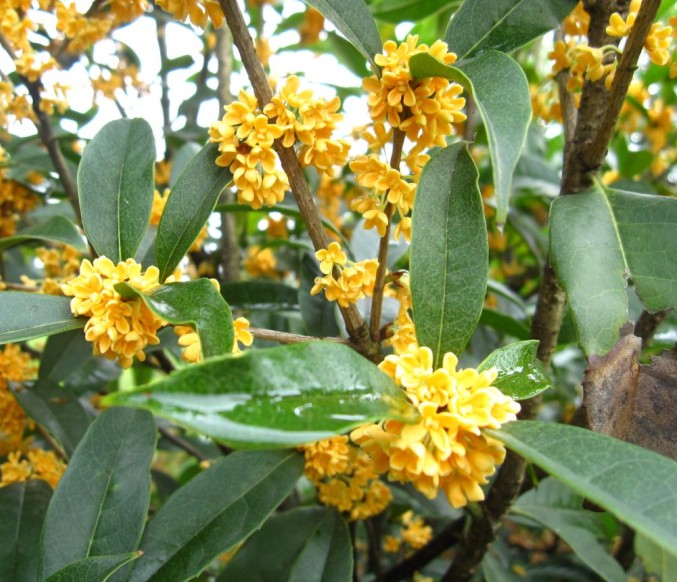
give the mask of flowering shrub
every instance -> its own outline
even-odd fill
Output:
[[[130,580],[494,580],[501,571],[524,577],[609,580],[666,575],[677,544],[674,353],[659,350],[672,347],[677,270],[669,250],[677,241],[675,199],[676,10],[669,1],[481,0],[452,1],[270,0],[222,0],[96,1],[0,0],[0,504],[1,580],[103,579]],[[148,39],[156,39],[160,64],[153,69]],[[609,513],[588,510],[584,499]]]

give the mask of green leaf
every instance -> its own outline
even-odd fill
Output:
[[[247,310],[261,310],[265,311],[276,310],[299,310],[298,292],[296,288],[281,283],[260,280],[262,281],[246,281],[221,284],[221,294],[231,307]]]
[[[671,551],[677,546],[677,462],[653,452],[616,439],[574,426],[534,421],[518,421],[509,423],[499,430],[484,430],[487,434],[503,442],[508,447],[542,468],[581,495],[604,508],[666,550]]]
[[[59,383],[70,375],[84,363],[88,356],[92,355],[92,343],[88,342],[82,332],[78,330],[72,330],[49,338],[46,343],[41,356],[38,376],[40,380],[55,383]]]
[[[653,575],[663,582],[677,582],[677,548],[671,552],[655,544],[645,536],[641,534],[635,534],[635,552],[642,562],[647,574]]]
[[[171,283],[159,287],[147,293],[143,293],[125,283],[115,284],[115,289],[124,297],[130,298],[138,297],[159,317],[172,324],[192,324],[196,330],[200,339],[204,359],[232,352],[234,335],[232,315],[229,306],[208,279],[199,279],[194,281]]]
[[[274,516],[239,550],[220,575],[216,582],[227,582],[233,580],[265,580],[309,582],[343,582],[351,579],[353,563],[351,540],[346,523],[334,509],[323,507],[300,507]],[[266,560],[260,559],[265,554]]]
[[[154,183],[155,143],[150,125],[144,119],[120,119],[108,123],[102,128],[85,148],[78,170],[78,190],[84,230],[91,244],[98,254],[106,256],[115,263],[134,257],[148,225],[152,206]]]
[[[434,352],[434,368],[439,367],[446,352],[462,353],[480,318],[486,291],[488,264],[487,234],[480,193],[477,185],[478,173],[464,141],[443,149],[432,157],[421,174],[413,217],[410,259],[411,291],[417,338],[420,345],[429,347]]]
[[[52,242],[63,243],[71,245],[82,252],[86,252],[87,248],[82,236],[78,230],[72,222],[63,216],[53,216],[44,223],[27,228],[10,237],[0,239],[0,251],[1,251],[26,241],[41,240]]]
[[[37,579],[38,567],[35,550],[39,543],[44,518],[52,493],[51,487],[44,481],[32,479],[24,482],[12,483],[0,488],[0,541],[0,579],[15,582],[33,582]]]
[[[376,24],[364,0],[303,0],[306,4],[314,8],[325,16],[346,38],[356,48],[361,52],[370,63],[375,73],[380,70],[374,60],[374,56],[383,51],[382,42]]]
[[[48,430],[59,441],[68,457],[72,456],[77,445],[83,437],[91,422],[91,417],[77,398],[68,390],[42,383],[38,383],[31,387],[14,391],[14,395],[28,416]]]
[[[103,412],[92,424],[77,448],[51,500],[45,520],[40,547],[42,580],[72,563],[85,558],[126,553],[136,551],[143,530],[150,499],[150,464],[155,450],[156,428],[152,415],[144,411],[116,408]]]
[[[323,276],[314,255],[307,253],[302,257],[300,268],[300,284],[297,294],[302,317],[307,333],[315,337],[337,337],[340,333],[337,321],[337,308],[332,302],[328,302],[321,294],[311,296],[310,292],[314,285],[315,278]]]
[[[493,351],[478,367],[478,372],[494,367],[498,370],[498,379],[492,384],[504,393],[517,400],[530,398],[553,386],[542,363],[537,359],[536,355],[539,342],[535,339],[511,344]]]
[[[436,14],[446,9],[454,8],[460,5],[463,0],[384,0],[370,5],[372,15],[378,20],[396,25],[404,21],[415,22],[422,19]]]
[[[578,0],[466,0],[452,18],[446,31],[443,40],[448,44],[450,52],[456,53],[459,59],[473,56],[491,49],[508,52],[517,48],[553,29],[558,28],[562,19],[572,11]]]
[[[217,358],[179,370],[167,378],[130,392],[118,392],[104,397],[105,405],[121,405],[145,408],[195,431],[235,447],[290,447],[322,439],[377,419],[388,417],[415,418],[415,410],[392,380],[373,364],[345,345],[316,341],[268,349],[249,350],[239,355]]]
[[[587,355],[603,355],[613,347],[620,337],[619,330],[628,319],[628,301],[625,289],[626,277],[630,278],[644,307],[651,312],[677,307],[677,265],[666,252],[666,247],[677,243],[677,200],[663,196],[656,196],[606,189],[601,186],[585,193],[561,197],[552,205],[550,236],[551,260],[559,281],[565,289],[581,347]]]
[[[184,144],[176,153],[172,158],[169,182],[169,188],[173,188],[177,182],[181,174],[189,163],[198,155],[203,148],[200,144],[191,141]],[[192,66],[195,62],[193,58],[185,54],[191,61],[188,66]]]
[[[60,333],[70,330],[84,327],[87,319],[74,317],[70,309],[70,299],[65,297],[23,292],[3,291],[0,295],[0,344],[28,340]]]
[[[626,582],[626,576],[620,565],[609,553],[598,540],[603,535],[602,514],[582,509],[583,496],[577,495],[554,479],[549,478],[540,482],[538,487],[521,496],[517,502],[511,506],[510,513],[526,517],[551,530],[570,546],[576,555],[606,582]]]
[[[530,336],[530,330],[525,324],[513,317],[504,314],[498,311],[484,307],[479,322],[480,324],[494,329],[500,332],[511,336],[519,340],[527,340]]]
[[[479,56],[460,62],[454,67],[445,65],[428,54],[414,55],[410,60],[410,70],[415,79],[436,76],[443,77],[459,83],[472,94],[484,123],[488,138],[491,157],[496,200],[496,220],[500,225],[506,222],[512,185],[512,176],[524,146],[531,117],[531,100],[528,82],[520,66],[511,57],[496,51],[489,51]]]
[[[140,554],[137,551],[125,554],[105,556],[99,556],[86,558],[70,564],[47,578],[45,582],[105,582],[110,579],[113,574],[126,564],[138,558]]]
[[[303,457],[296,452],[276,451],[249,451],[233,453],[198,475],[172,495],[149,522],[140,545],[143,555],[133,569],[129,582],[168,582],[188,580],[203,570],[218,554],[239,544],[260,526],[289,493],[302,473],[304,464]]]
[[[164,281],[174,270],[181,260],[189,250],[213,211],[220,194],[233,177],[228,168],[217,166],[215,161],[218,156],[218,144],[210,144],[203,147],[198,154],[186,166],[178,178],[168,197],[157,231],[156,248],[158,266],[160,270],[160,281]]]

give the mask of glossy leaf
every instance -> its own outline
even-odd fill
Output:
[[[478,175],[477,170],[464,141],[443,149],[433,156],[424,169],[419,182],[416,205],[413,214],[410,259],[411,291],[417,339],[420,345],[429,347],[434,352],[434,368],[440,367],[445,352],[462,353],[480,318],[487,284],[488,256],[487,236],[481,198],[477,183]]]
[[[53,490],[44,480],[29,480],[22,482],[8,484],[0,489],[0,541],[0,579],[15,582],[33,582],[37,579],[38,567],[35,549],[38,546],[45,513]]]
[[[669,551],[677,546],[677,463],[671,459],[628,443],[575,426],[533,421],[518,421],[509,423],[499,430],[484,430],[487,434],[505,443],[507,447],[539,466],[578,493],[612,513],[620,520]]]
[[[300,285],[298,291],[298,300],[301,311],[301,315],[306,329],[306,333],[315,337],[337,337],[340,333],[337,319],[338,315],[336,307],[332,302],[328,302],[322,294],[311,295],[310,292],[314,285],[315,278],[323,276],[315,258],[312,254],[308,253],[302,257],[300,269]]]
[[[231,307],[247,310],[299,310],[298,299],[299,289],[284,284],[271,281],[259,281],[254,280],[221,284],[221,294]]]
[[[463,0],[384,0],[370,5],[371,11],[374,17],[378,20],[396,25],[403,21],[409,21],[414,22],[438,13],[443,10],[459,6]]]
[[[40,380],[53,383],[59,383],[75,371],[92,353],[92,343],[87,341],[84,334],[78,330],[72,330],[49,338],[46,343],[42,353],[38,375]]]
[[[188,580],[199,573],[219,554],[239,544],[260,526],[289,493],[303,472],[304,458],[296,452],[276,451],[248,451],[234,453],[216,463],[174,493],[149,522],[140,545],[143,555],[133,569],[129,582],[168,582]]]
[[[142,293],[126,283],[119,283],[114,287],[124,297],[140,297],[154,313],[171,324],[192,324],[199,336],[204,359],[232,352],[234,337],[232,316],[229,306],[208,279],[199,279],[194,281],[171,283],[159,287],[149,293]]]
[[[536,488],[522,495],[516,503],[511,506],[510,513],[526,517],[551,530],[570,546],[576,555],[606,582],[626,582],[626,575],[620,565],[609,553],[597,539],[603,536],[602,514],[583,509],[583,496],[577,495],[555,479],[549,478],[540,482]]]
[[[45,582],[105,582],[110,579],[112,575],[125,565],[139,557],[138,551],[124,554],[105,556],[99,556],[86,558],[70,564],[47,578]]]
[[[493,49],[505,52],[511,51],[523,45],[549,31],[559,27],[561,20],[575,8],[577,0],[466,0],[452,18],[446,31],[443,40],[448,44],[450,52],[456,53],[459,59],[469,57]]]
[[[580,344],[586,354],[604,355],[614,346],[620,337],[619,330],[628,319],[628,301],[626,293],[626,277],[630,278],[646,310],[655,311],[677,307],[677,262],[665,251],[666,245],[677,244],[677,201],[669,197],[645,195],[599,187],[582,194],[565,196],[555,201],[552,208],[550,238],[552,264],[566,293]]]
[[[14,392],[15,397],[28,416],[48,430],[60,443],[68,457],[72,455],[77,445],[84,435],[92,420],[90,415],[75,396],[68,390],[44,383],[38,383],[31,387],[25,387]]]
[[[379,69],[374,60],[375,55],[382,52],[382,42],[375,22],[364,0],[303,0],[306,4],[314,8],[325,16],[346,38],[356,48],[360,51],[371,64],[375,72]]]
[[[506,394],[517,400],[530,398],[551,387],[552,383],[542,363],[537,359],[536,355],[539,342],[535,340],[528,340],[510,344],[494,351],[478,366],[478,372],[494,367],[498,370],[498,376],[493,385]]]
[[[2,291],[0,295],[0,344],[21,341],[52,335],[79,328],[84,327],[87,319],[74,317],[70,309],[70,299],[66,297],[24,292]]]
[[[91,244],[99,255],[104,255],[115,263],[134,257],[146,231],[151,213],[154,185],[155,142],[150,125],[144,119],[120,119],[108,123],[102,128],[85,148],[78,170],[78,190],[84,230]]]
[[[171,191],[158,226],[156,242],[156,252],[161,282],[171,274],[188,251],[212,213],[220,194],[233,177],[228,168],[217,166],[215,161],[219,154],[218,145],[210,143],[203,147],[198,154],[189,162],[181,173]]]
[[[381,370],[351,349],[335,343],[317,341],[275,348],[246,351],[240,355],[217,358],[179,370],[167,378],[130,392],[118,392],[104,397],[105,404],[145,408],[195,431],[236,447],[289,447],[325,438],[377,419],[388,417],[415,418],[416,414],[400,389]]]
[[[525,144],[527,132],[531,117],[531,100],[528,82],[522,69],[511,57],[496,51],[490,51],[476,57],[459,63],[454,67],[445,65],[427,54],[414,55],[410,60],[410,69],[415,78],[422,78],[436,76],[443,77],[459,83],[472,94],[483,121],[487,133],[491,157],[496,200],[496,222],[501,224],[506,222],[512,185],[512,176]]]
[[[353,562],[351,541],[346,523],[332,507],[300,507],[274,516],[240,549],[221,574],[216,582],[227,582],[231,580],[265,580],[309,582],[342,582],[351,579]],[[262,555],[266,556],[265,560],[260,559]]]
[[[171,167],[169,181],[169,189],[173,188],[177,182],[181,174],[189,163],[198,155],[203,148],[200,144],[190,141],[192,142],[187,142],[181,146],[173,157],[171,163]],[[193,65],[195,61],[190,56],[191,62],[189,66]]]
[[[69,244],[82,252],[86,252],[87,247],[81,234],[72,222],[65,217],[56,215],[52,217],[45,222],[25,229],[10,237],[0,239],[0,252],[15,245],[28,241],[34,241],[36,240]]]
[[[152,415],[144,411],[116,408],[104,412],[94,421],[76,450],[51,500],[45,520],[40,549],[42,579],[46,578],[72,563],[87,558],[128,553],[136,550],[144,527],[150,498],[150,464],[155,450],[156,428]]]

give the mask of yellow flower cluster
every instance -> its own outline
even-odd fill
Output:
[[[395,353],[399,354],[407,352],[411,347],[415,347],[417,343],[414,323],[410,316],[411,306],[411,296],[409,284],[409,274],[405,272],[398,272],[393,275],[392,287],[394,287],[394,296],[399,302],[398,314],[391,325],[385,344],[393,347]]]
[[[14,85],[8,81],[0,81],[0,126],[7,127],[12,117],[15,121],[20,121],[25,119],[34,120],[35,116],[31,103],[25,94],[16,94],[14,90]],[[4,161],[4,154],[2,161]]]
[[[571,92],[582,88],[585,80],[598,81],[604,78],[606,87],[610,88],[617,64],[615,60],[604,64],[605,56],[611,52],[615,52],[615,47],[591,47],[586,44],[568,40],[567,42],[557,41],[548,56],[553,62],[552,76],[563,70],[568,70],[570,74],[567,84],[567,89]]]
[[[113,287],[118,283],[125,282],[139,291],[146,292],[159,286],[157,267],[149,267],[143,274],[141,265],[131,258],[116,265],[107,257],[100,257],[91,262],[86,259],[82,261],[79,275],[74,279],[62,285],[63,294],[73,297],[70,310],[77,316],[84,316],[89,318],[85,326],[85,336],[88,341],[93,342],[93,353],[113,360],[117,358],[121,366],[125,369],[131,367],[135,356],[142,361],[146,360],[144,350],[148,345],[155,345],[159,343],[156,331],[166,323],[152,313],[140,299],[126,300]]]
[[[165,207],[170,193],[170,189],[165,189],[163,195],[157,190],[154,191],[153,203],[150,217],[149,224],[155,226],[159,225]],[[189,252],[199,252],[208,235],[208,230],[206,224],[202,229],[189,249]]]
[[[495,471],[495,466],[503,461],[505,450],[502,444],[483,435],[481,428],[496,428],[515,419],[520,405],[491,385],[497,374],[495,370],[478,373],[475,369],[456,370],[458,359],[451,352],[444,355],[442,368],[434,369],[431,349],[411,347],[405,354],[387,356],[379,367],[403,387],[410,401],[418,408],[421,418],[415,425],[391,420],[361,427],[352,432],[351,439],[359,445],[372,457],[377,471],[388,474],[389,479],[404,482],[410,482],[427,497],[434,498],[441,488],[454,508],[460,508],[469,502],[485,499],[481,487]]]
[[[165,11],[171,14],[174,19],[183,22],[187,19],[194,25],[203,29],[207,27],[208,21],[211,21],[215,28],[220,28],[224,21],[224,16],[218,0],[156,0],[156,4]]]
[[[77,272],[80,266],[82,257],[78,250],[69,244],[64,244],[57,248],[52,248],[40,247],[36,250],[39,259],[43,262],[45,273],[48,277],[57,278],[65,278],[70,276]]]
[[[27,419],[23,410],[9,389],[9,382],[19,383],[30,379],[34,376],[36,367],[31,361],[29,354],[22,352],[18,345],[7,344],[0,353],[0,456],[6,455],[10,452],[21,448],[25,429],[33,424]]]
[[[113,26],[113,22],[105,18],[93,17],[88,17],[80,13],[77,8],[75,3],[71,3],[67,5],[63,2],[56,2],[57,29],[69,40],[68,45],[68,51],[74,53],[81,53],[87,50],[95,43],[105,38]]]
[[[13,483],[26,481],[30,479],[45,480],[53,489],[57,486],[66,468],[65,463],[61,460],[51,451],[46,451],[39,449],[30,449],[23,460],[21,451],[10,452],[6,461],[0,467],[0,487]]]
[[[455,63],[456,55],[448,52],[446,43],[437,41],[429,47],[424,44],[418,45],[418,36],[410,36],[398,46],[394,41],[387,41],[384,45],[384,52],[375,56],[375,62],[381,69],[381,79],[375,75],[364,80],[363,87],[368,93],[370,115],[374,122],[388,122],[391,127],[398,128],[405,133],[409,139],[417,144],[419,151],[428,147],[446,145],[445,137],[452,133],[452,124],[465,120],[466,116],[462,112],[466,100],[461,97],[462,87],[445,79],[437,77],[418,80],[414,80],[409,69],[409,59],[415,54],[426,53],[446,64]]]
[[[365,297],[372,296],[378,264],[377,259],[369,259],[357,262],[348,261],[338,242],[331,242],[327,249],[323,249],[315,253],[316,258],[320,261],[320,269],[325,276],[315,278],[314,285],[310,292],[313,296],[324,290],[328,301],[337,301],[341,307],[346,307]],[[337,280],[334,276],[333,270],[338,269],[340,274]]]
[[[305,45],[317,42],[320,38],[320,34],[324,29],[324,24],[325,20],[323,15],[312,7],[308,7],[304,14],[303,21],[299,27],[300,43]]]
[[[3,178],[1,169],[0,172],[0,237],[8,237],[14,235],[16,231],[16,226],[22,214],[35,208],[39,200],[38,196],[21,184],[15,181]]]
[[[390,490],[379,478],[372,466],[369,457],[360,449],[350,444],[347,436],[334,436],[303,447],[305,458],[305,473],[308,478],[317,488],[319,501],[325,505],[331,506],[346,514],[350,520],[363,520],[383,512],[392,498]]]
[[[251,278],[259,277],[264,277],[277,278],[277,262],[275,256],[270,248],[262,249],[256,245],[249,248],[247,252],[247,256],[243,261],[243,266]]]
[[[178,337],[178,344],[184,348],[181,356],[184,361],[191,363],[201,362],[203,360],[201,344],[199,336],[194,328],[189,325],[178,325],[174,327],[174,332]],[[233,321],[234,333],[234,342],[231,352],[236,355],[242,351],[239,344],[249,347],[253,342],[253,336],[249,330],[250,323],[245,317],[239,317]]]

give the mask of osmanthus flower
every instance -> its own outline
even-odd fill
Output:
[[[66,468],[65,463],[52,452],[35,448],[28,451],[22,460],[22,451],[16,451],[9,453],[6,461],[0,465],[0,488],[13,483],[26,481],[32,479],[45,480],[53,489],[57,486]]]
[[[178,337],[178,344],[184,348],[181,356],[184,361],[191,363],[201,362],[203,360],[201,343],[198,335],[195,329],[189,325],[175,325],[174,332]],[[234,333],[234,341],[232,349],[232,354],[239,354],[242,350],[239,345],[250,346],[253,342],[253,337],[249,329],[250,323],[245,317],[239,317],[233,321]]]
[[[403,354],[387,356],[379,367],[401,385],[410,401],[418,408],[420,415],[419,423],[409,424],[391,420],[358,428],[351,433],[351,439],[370,455],[378,472],[387,473],[389,479],[404,482],[410,482],[427,497],[434,498],[441,488],[454,508],[462,507],[470,501],[482,500],[485,496],[481,487],[495,471],[495,466],[503,461],[505,450],[502,444],[484,435],[481,430],[485,428],[496,428],[515,419],[520,405],[491,385],[498,375],[495,369],[481,372],[473,369],[456,370],[458,361],[453,353],[445,354],[441,368],[433,369],[433,356],[429,348],[413,345]]]
[[[340,245],[336,242],[332,242],[327,249],[321,249],[315,253],[316,257],[321,263],[321,271],[326,274],[322,277],[316,277],[310,294],[315,295],[324,290],[326,299],[330,301],[337,301],[341,307],[345,307],[361,299],[372,295],[378,264],[377,259],[369,259],[357,262],[349,261],[341,249]],[[334,277],[334,268],[340,272],[338,279]]]
[[[18,383],[34,378],[37,366],[32,362],[29,354],[21,350],[19,346],[12,344],[7,344],[0,352],[0,457],[22,447],[25,428],[32,428],[32,421],[26,417],[25,412],[9,389],[9,382]]]
[[[387,506],[392,498],[390,490],[386,484],[380,481],[368,455],[350,442],[347,436],[341,435],[328,438],[302,447],[305,458],[305,474],[317,489],[318,499],[321,503],[334,507],[345,514],[351,520],[366,519],[382,512]]]
[[[193,25],[205,29],[210,20],[215,28],[220,28],[224,21],[224,16],[218,0],[156,0],[156,4],[165,11],[171,14],[174,19],[182,22],[188,19]]]
[[[95,355],[100,355],[112,360],[117,359],[123,368],[130,368],[135,357],[144,362],[145,358],[144,349],[149,345],[155,345],[159,343],[157,332],[166,322],[159,318],[139,299],[125,299],[113,287],[118,283],[125,282],[141,292],[147,292],[159,286],[159,270],[155,267],[150,267],[142,273],[142,266],[132,259],[115,264],[109,259],[102,256],[91,262],[86,259],[82,261],[79,276],[61,286],[65,295],[73,297],[71,301],[71,310],[74,315],[89,317],[84,329],[86,339],[94,344],[93,351]]]
[[[56,28],[69,40],[68,45],[68,51],[72,53],[81,53],[87,50],[95,43],[105,38],[113,26],[113,20],[97,16],[95,17],[89,17],[79,12],[75,3],[56,2],[56,15],[57,19]]]

